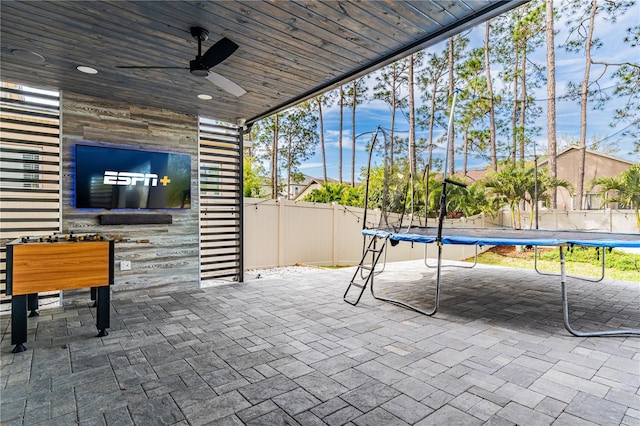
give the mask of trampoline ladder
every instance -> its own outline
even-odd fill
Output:
[[[378,237],[373,237],[364,251],[360,262],[344,294],[343,299],[346,302],[354,306],[358,304],[366,288],[371,282],[374,275],[375,268],[380,258],[386,247],[387,239],[382,239],[382,243],[378,249],[377,244]],[[358,297],[354,300],[350,300],[348,296],[352,286],[360,290],[354,290]],[[370,259],[370,263],[366,260]]]

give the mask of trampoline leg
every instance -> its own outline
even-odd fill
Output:
[[[594,282],[598,282],[602,281],[605,277],[605,251],[606,251],[605,247],[600,247],[602,252],[601,273],[600,277],[592,279],[593,278],[588,278],[577,276],[572,276],[572,277],[583,281]],[[538,246],[534,246],[534,269],[538,274],[548,276],[557,276],[557,274],[545,272],[541,271],[538,267]]]
[[[565,257],[563,248],[561,245],[559,249],[561,273],[562,301],[564,326],[568,332],[577,337],[600,337],[615,336],[636,335],[640,335],[640,330],[626,330],[622,329],[616,330],[606,330],[587,332],[578,331],[572,328],[569,318],[569,309],[566,280],[566,276]]]
[[[474,245],[475,249],[474,260],[473,264],[469,265],[447,265],[446,267],[452,268],[456,268],[469,269],[476,267],[478,263],[478,245]],[[425,266],[429,268],[434,269],[438,268],[437,264],[433,265],[428,262],[428,244],[425,244],[425,248],[424,261]]]
[[[376,295],[374,289],[374,281],[372,277],[371,281],[371,285],[370,289],[372,297],[376,299],[394,304],[428,316],[433,316],[437,312],[439,307],[441,274],[442,262],[442,245],[438,243],[438,253],[436,277],[436,284],[434,306],[431,310],[425,310],[417,307],[406,302],[401,301]]]

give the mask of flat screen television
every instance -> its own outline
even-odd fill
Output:
[[[189,155],[184,154],[126,149],[117,147],[77,144],[75,159],[75,192],[77,208],[134,209],[189,209],[191,198],[191,159]]]

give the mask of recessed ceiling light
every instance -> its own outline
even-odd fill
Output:
[[[32,64],[45,64],[45,58],[41,55],[37,53],[30,51],[22,49],[11,49],[11,54],[16,57],[25,62]]]
[[[83,73],[90,74],[97,74],[98,72],[99,71],[91,67],[85,66],[77,66],[76,69],[81,72]]]
[[[202,100],[211,100],[212,98],[212,96],[207,94],[201,94],[197,95],[197,97]]]

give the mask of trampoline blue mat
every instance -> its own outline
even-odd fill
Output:
[[[567,245],[573,245],[595,247],[640,247],[640,234],[603,232],[599,231],[581,231],[547,230],[543,229],[519,230],[508,228],[462,228],[451,227],[442,229],[442,244],[474,245],[493,245],[497,246],[512,245],[554,246]],[[407,231],[396,231],[384,229],[366,229],[361,232],[366,236],[374,236],[399,241],[430,243],[436,242],[437,236],[437,227],[412,227]]]

